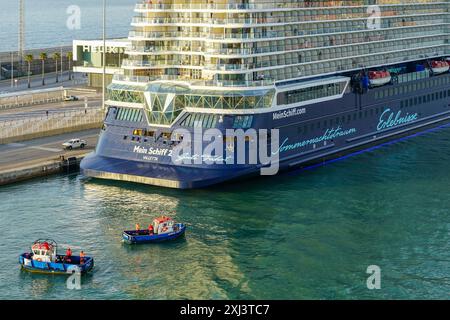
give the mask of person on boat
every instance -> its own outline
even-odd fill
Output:
[[[69,263],[71,262],[72,252],[71,248],[69,247],[66,251],[65,258],[64,256],[64,261],[68,262]]]
[[[136,223],[135,226],[136,231],[138,232],[140,229],[140,224],[138,223]]]
[[[85,255],[84,251],[81,251],[80,254],[80,264],[83,264],[85,260]]]
[[[154,232],[154,229],[152,224],[151,223],[148,227],[149,236],[150,234],[151,236]]]

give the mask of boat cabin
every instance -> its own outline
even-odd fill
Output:
[[[39,240],[34,243],[33,244],[31,248],[33,254],[32,259],[37,261],[46,262],[50,263],[56,260],[56,245],[54,242],[50,241],[43,241]]]
[[[164,216],[163,216],[153,220],[153,229],[155,234],[163,234],[170,233],[174,231],[174,220],[168,217]]]

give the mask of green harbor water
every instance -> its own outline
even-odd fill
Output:
[[[391,299],[450,299],[450,129],[446,128],[357,155],[315,169],[262,178],[200,190],[181,191],[127,183],[93,180],[76,173],[49,177],[0,188],[0,299]],[[96,265],[93,273],[82,278],[81,290],[66,289],[66,277],[34,275],[20,270],[17,256],[28,249],[33,240],[44,237],[53,238],[62,246],[70,244],[77,254],[81,248],[94,257]],[[144,226],[159,214],[169,214],[189,226],[185,238],[172,243],[142,246],[128,246],[121,243],[121,232],[139,222]],[[367,269],[371,264],[381,267],[381,290],[369,290],[366,285]]]

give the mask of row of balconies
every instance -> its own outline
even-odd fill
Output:
[[[256,3],[194,3],[179,1],[179,3],[164,3],[160,1],[159,2],[155,1],[143,1],[145,3],[137,4],[135,8],[137,12],[158,10],[198,10],[213,11],[248,10],[253,10],[300,9],[327,8],[333,7],[338,8],[351,8],[366,7],[362,1],[307,1],[303,2],[293,1],[292,2],[286,1],[279,1]],[[404,6],[409,4],[418,5],[428,5],[433,2],[420,2],[416,0],[409,1],[399,1],[399,3],[393,5],[389,4],[390,7],[397,6]],[[383,6],[382,2],[377,5]]]
[[[115,81],[122,82],[135,83],[146,84],[151,81],[159,80],[172,81],[187,81],[194,85],[199,86],[215,86],[238,87],[245,87],[266,86],[273,85],[273,80],[251,80],[253,81],[245,80],[240,81],[234,80],[213,80],[191,79],[185,76],[179,75],[167,75],[141,76],[132,76],[128,75],[114,74],[113,79]]]
[[[444,46],[439,46],[427,48],[411,49],[399,51],[394,54],[390,52],[384,52],[377,54],[372,54],[360,57],[340,57],[334,60],[321,63],[304,63],[299,66],[291,66],[287,65],[283,68],[273,69],[259,72],[260,80],[202,80],[190,79],[186,76],[168,75],[161,75],[149,77],[134,77],[119,75],[114,76],[115,81],[128,81],[135,82],[137,78],[144,83],[155,80],[176,80],[189,82],[195,86],[212,86],[241,87],[270,86],[276,81],[335,72],[355,69],[364,67],[368,68],[373,66],[386,65],[419,59],[430,58],[445,55],[448,49]],[[249,73],[248,76],[252,77],[253,73]]]
[[[227,48],[209,47],[205,48],[201,46],[192,47],[189,43],[183,44],[178,41],[172,45],[156,46],[140,46],[134,45],[127,49],[127,54],[158,54],[178,52],[186,52],[186,54],[229,55],[247,55],[269,53],[284,51],[291,51],[323,47],[328,47],[348,45],[359,43],[372,42],[403,38],[420,37],[426,35],[430,36],[434,35],[443,34],[442,28],[436,28],[429,30],[417,30],[418,28],[401,32],[383,32],[383,30],[376,32],[359,33],[348,36],[334,37],[325,37],[308,38],[302,39],[296,43],[292,40],[275,41],[265,46],[251,43],[252,48],[242,48],[247,44],[238,44],[239,48]]]
[[[379,66],[387,66],[387,65],[422,59],[429,59],[435,57],[440,57],[449,53],[449,49],[442,46],[434,47],[420,49],[414,49],[396,52],[395,55],[388,52],[372,55],[368,55],[361,57],[355,57],[351,59],[347,58],[339,58],[335,60],[319,63],[311,63],[300,66],[288,66],[278,69],[273,69],[261,71],[265,78],[270,78],[275,81],[312,76],[349,70]]]
[[[173,24],[187,24],[230,25],[234,24],[251,25],[260,25],[264,24],[271,25],[282,25],[290,23],[304,23],[321,21],[362,20],[367,21],[367,14],[343,15],[328,15],[322,14],[320,15],[314,15],[298,17],[284,18],[280,17],[276,18],[258,18],[254,17],[244,18],[197,18],[175,17],[153,17],[149,18],[145,17],[134,17],[132,20],[132,25],[150,25]],[[387,19],[393,17],[398,17],[402,18],[432,15],[442,15],[447,16],[447,13],[442,10],[435,10],[433,11],[398,15],[382,16],[381,20]]]
[[[333,48],[313,49],[307,52],[298,52],[297,55],[290,53],[261,57],[257,58],[256,62],[248,63],[243,59],[235,63],[209,63],[205,62],[201,59],[191,59],[188,55],[183,58],[169,59],[148,60],[144,61],[140,60],[124,60],[122,66],[125,67],[151,68],[158,67],[184,66],[195,67],[201,67],[208,70],[221,71],[246,71],[256,69],[268,68],[283,65],[303,63],[340,58],[347,56],[354,56],[372,54],[379,52],[403,50],[443,45],[446,42],[440,37],[423,37],[418,41],[414,41],[410,39],[385,42],[381,44],[365,44],[351,45],[351,47],[347,47],[335,49]]]
[[[290,37],[301,37],[309,35],[319,35],[341,33],[361,32],[362,31],[370,32],[375,30],[368,30],[365,24],[355,25],[350,23],[342,26],[328,24],[324,27],[320,25],[315,25],[314,28],[308,29],[288,28],[288,30],[267,30],[255,31],[256,28],[244,33],[241,28],[241,33],[224,33],[198,32],[186,30],[181,31],[163,32],[154,31],[150,32],[140,31],[131,31],[128,36],[131,40],[136,39],[155,40],[163,38],[192,38],[200,40],[234,40],[238,41],[242,40],[263,39],[283,38]],[[443,24],[443,19],[428,20],[411,22],[404,22],[400,21],[391,23],[389,27],[380,30],[395,28],[414,27]]]

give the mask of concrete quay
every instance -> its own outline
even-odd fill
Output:
[[[76,168],[81,160],[89,153],[94,150],[98,136],[98,130],[91,130],[37,139],[21,143],[15,143],[0,145],[0,186],[35,178],[63,172],[66,170]],[[65,141],[74,137],[83,139],[87,141],[88,145],[85,149],[71,150],[63,150],[61,144]]]

